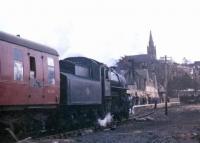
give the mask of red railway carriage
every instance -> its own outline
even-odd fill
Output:
[[[17,36],[13,36],[2,32],[0,32],[0,110],[8,109],[12,105],[16,105],[16,107],[29,107],[27,108],[34,107],[48,107],[42,105],[55,105],[59,104],[60,89],[59,64],[58,54],[55,50],[43,45],[38,44],[21,38]]]

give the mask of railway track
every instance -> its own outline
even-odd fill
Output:
[[[113,130],[118,126],[123,125],[121,124],[126,124],[126,122],[131,121],[144,121],[148,120],[148,117],[153,114],[157,112],[159,109],[165,107],[161,105],[159,105],[157,109],[153,109],[155,108],[153,106],[149,106],[149,108],[144,108],[141,106],[142,107],[138,107],[142,109],[143,110],[137,110],[137,112],[129,117],[128,119],[124,119],[121,121],[115,122],[106,127],[102,127],[96,126],[97,127],[92,126],[85,128],[68,131],[65,132],[65,131],[59,133],[55,133],[53,132],[43,135],[42,135],[39,137],[29,137],[22,140],[17,140],[15,139],[17,143],[37,143],[43,140],[54,140],[65,139],[65,140],[70,138],[71,137],[81,136],[89,134],[100,131],[109,130]],[[178,105],[176,104],[172,105],[169,106],[171,106]],[[14,135],[13,138],[15,138]]]
[[[155,113],[157,111],[154,109],[150,111],[149,110],[149,109],[142,112],[138,113],[135,115],[131,116],[127,119],[123,119],[122,121],[117,121],[113,122],[107,126],[105,127],[95,126],[97,127],[91,127],[79,129],[68,131],[64,132],[64,131],[60,133],[54,133],[43,135],[45,136],[41,135],[40,137],[34,137],[33,139],[30,137],[27,138],[22,140],[17,140],[17,143],[35,143],[39,142],[43,140],[63,139],[68,139],[66,138],[81,136],[89,134],[100,131],[110,130],[114,130],[116,127],[126,123],[127,121],[136,120],[136,121],[149,116]]]
[[[153,106],[148,106],[151,108],[147,108],[139,107],[143,110],[140,110],[136,113],[132,115],[127,119],[123,119],[122,121],[116,121],[111,124],[110,124],[106,127],[94,126],[96,127],[92,126],[85,128],[77,129],[69,131],[64,131],[59,133],[51,132],[43,134],[39,136],[33,137],[28,137],[22,140],[18,140],[14,133],[11,132],[13,131],[9,131],[9,133],[16,142],[17,143],[37,143],[41,141],[41,140],[45,140],[62,139],[66,139],[72,137],[81,136],[96,132],[100,131],[109,130],[114,130],[116,127],[126,123],[128,121],[146,121],[142,119],[144,119],[151,115],[155,113],[159,108],[158,109],[154,109]]]

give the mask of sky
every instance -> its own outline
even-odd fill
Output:
[[[60,56],[60,59],[71,56],[85,56],[105,63],[111,65],[120,58],[126,55],[146,54],[147,48],[150,30],[151,30],[154,42],[156,46],[158,58],[166,55],[173,58],[174,61],[181,63],[185,56],[190,62],[200,60],[200,35],[200,1],[196,0],[0,0],[0,30],[15,35],[19,34],[23,38],[47,45],[57,50]]]

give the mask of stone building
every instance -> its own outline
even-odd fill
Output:
[[[180,64],[176,63],[170,58],[166,56],[157,60],[156,47],[154,43],[152,33],[150,32],[149,40],[147,48],[147,54],[134,55],[130,55],[122,57],[117,64],[118,70],[123,73],[127,81],[129,89],[129,93],[133,96],[139,96],[142,100],[140,103],[143,103],[144,98],[154,98],[159,96],[160,100],[164,102],[164,96],[166,95],[170,98],[177,98],[178,94],[177,95],[178,91],[182,91],[179,93],[186,93],[185,95],[189,95],[188,93],[194,93],[194,95],[198,95],[200,90],[200,60],[193,63],[189,63],[185,62],[184,64]],[[191,88],[193,91],[188,92]]]
[[[125,56],[119,60],[118,64],[117,62],[117,67],[120,72],[123,73],[127,81],[129,90],[128,93],[135,97],[139,99],[138,103],[140,104],[151,103],[156,98],[158,98],[158,86],[156,74],[155,75],[156,66],[158,63],[158,61],[156,57],[156,47],[153,40],[152,34],[150,31],[149,42],[147,48],[147,54],[133,55]]]

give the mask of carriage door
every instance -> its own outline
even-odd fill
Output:
[[[38,104],[42,104],[43,102],[43,57],[41,57],[37,55],[33,56],[35,55],[29,55],[29,80],[30,82],[28,99],[29,97],[29,104],[35,105]]]

